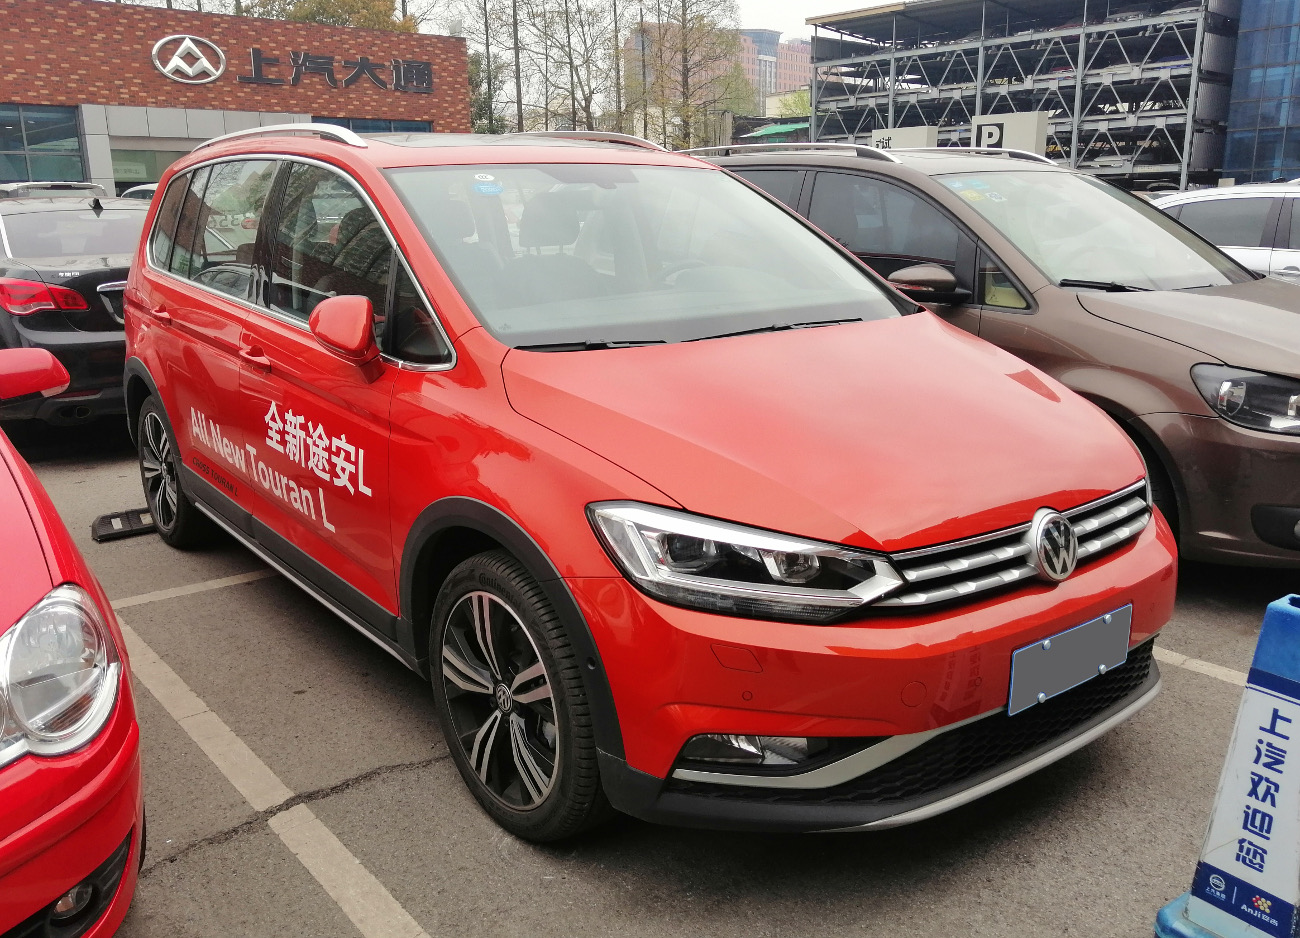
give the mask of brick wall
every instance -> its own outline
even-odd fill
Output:
[[[463,39],[199,13],[90,0],[0,0],[0,103],[64,105],[92,104],[306,113],[315,116],[428,120],[437,131],[464,132],[470,130],[466,47]],[[152,47],[159,39],[182,32],[212,41],[227,57],[226,71],[214,82],[194,85],[178,83],[162,75],[151,62]],[[432,94],[393,91],[390,63],[393,58],[432,62]],[[333,56],[338,88],[331,88],[323,74],[303,73],[297,86],[289,84],[291,51]],[[250,75],[250,50],[255,47],[281,63],[264,71],[267,76],[286,79],[282,86],[238,82],[238,77]],[[352,70],[341,63],[361,56],[384,66],[377,73],[391,87],[382,90],[364,75],[348,88],[342,83]]]

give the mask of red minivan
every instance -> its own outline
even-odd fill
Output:
[[[126,291],[128,409],[149,502],[163,539],[180,548],[199,544],[212,524],[227,531],[360,632],[431,682],[442,727],[463,778],[485,810],[509,831],[539,842],[574,835],[616,810],[653,821],[730,829],[818,830],[886,827],[930,817],[1007,784],[1077,749],[1151,702],[1159,687],[1152,640],[1172,612],[1176,559],[1168,526],[1152,506],[1140,455],[1101,411],[1029,365],[917,308],[809,224],[720,168],[614,134],[358,135],[333,126],[292,125],[218,137],[174,165],[162,181]]]
[[[111,607],[41,485],[4,434],[0,432],[0,527],[4,540],[4,561],[0,569],[0,935],[105,938],[118,930],[132,899],[145,844],[139,736],[125,646]],[[70,380],[67,369],[45,348],[0,349],[0,401],[28,404],[66,391]]]

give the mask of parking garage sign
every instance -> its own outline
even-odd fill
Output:
[[[1293,938],[1300,897],[1300,646],[1300,596],[1292,596],[1269,605],[1223,772],[1210,825],[1189,898],[1186,917],[1215,934]]]

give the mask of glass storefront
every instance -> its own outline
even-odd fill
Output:
[[[0,104],[0,182],[51,181],[84,181],[86,177],[81,146],[76,108],[6,104]]]
[[[172,163],[186,155],[188,151],[174,151],[121,149],[113,148],[111,152],[114,180],[118,194],[131,187],[159,181],[163,173]]]
[[[1262,182],[1300,177],[1300,0],[1243,0],[1224,163],[1224,177],[1231,176],[1239,183]]]
[[[347,118],[313,117],[313,122],[329,124],[345,127],[357,133],[418,133],[431,131],[431,121],[372,119],[374,118]]]

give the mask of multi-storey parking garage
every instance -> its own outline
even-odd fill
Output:
[[[931,128],[938,145],[970,145],[973,128],[994,115],[1037,114],[1046,125],[1040,152],[1061,163],[1125,180],[1140,188],[1153,183],[1214,182],[1222,160],[1239,6],[1236,0],[1159,0],[1127,5],[1101,0],[1038,0],[1032,3],[1005,3],[998,0],[909,0],[885,6],[814,18],[814,140],[860,142],[895,136],[904,128]]]

